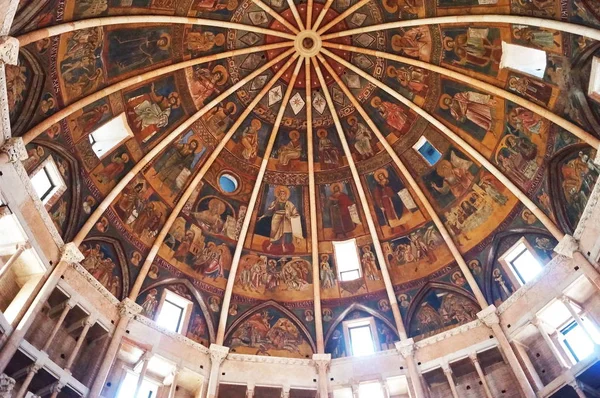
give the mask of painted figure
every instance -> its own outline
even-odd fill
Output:
[[[338,149],[329,138],[327,130],[323,129],[320,129],[316,132],[319,139],[318,144],[319,158],[322,169],[331,169],[339,167],[340,163],[340,158]]]
[[[439,186],[435,183],[431,182],[431,187],[440,193],[444,194],[451,193],[456,198],[458,198],[468,190],[474,178],[469,169],[473,163],[470,161],[461,158],[452,151],[451,152],[450,160],[442,159],[436,167],[436,171],[439,176],[443,178],[442,186]]]
[[[354,141],[354,146],[362,158],[365,159],[374,155],[374,153],[371,144],[372,133],[364,124],[360,123],[356,117],[352,116],[348,119],[348,123],[350,126],[349,132]]]
[[[470,91],[466,92],[461,92],[456,94],[452,97],[446,94],[442,95],[440,101],[440,105],[442,109],[449,110],[454,119],[460,123],[464,123],[468,120],[472,122],[486,131],[491,131],[493,123],[493,117],[492,110],[497,105],[497,101],[490,96]]]
[[[292,160],[298,159],[301,157],[302,151],[300,140],[300,133],[296,130],[292,130],[289,134],[290,141],[286,144],[282,145],[278,150],[278,166],[285,167],[289,165]]]
[[[382,101],[380,97],[375,96],[371,101],[371,105],[378,110],[381,116],[389,126],[401,133],[407,121],[407,116],[404,110],[400,105],[394,104],[390,102]]]
[[[271,223],[270,242],[266,249],[271,251],[273,244],[281,244],[282,250],[286,251],[285,244],[292,244],[292,236],[299,238],[303,238],[302,231],[294,230],[292,223],[299,221],[300,215],[295,205],[289,200],[290,194],[289,188],[282,186],[275,187],[275,198],[269,206],[266,213],[259,218],[259,220],[267,216],[272,216]]]
[[[242,134],[241,142],[242,148],[242,155],[246,160],[253,161],[257,157],[258,145],[258,132],[262,126],[262,123],[257,119],[253,119],[250,124],[250,126],[246,128]]]
[[[355,205],[354,201],[343,191],[341,183],[335,183],[331,185],[331,194],[327,199],[327,206],[329,213],[331,224],[336,238],[342,238],[347,236],[347,234],[354,230],[356,226],[351,216],[351,207]]]

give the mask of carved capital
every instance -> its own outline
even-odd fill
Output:
[[[500,320],[497,311],[496,307],[493,305],[491,305],[476,314],[478,317],[486,326],[491,327],[500,323]]]
[[[65,386],[66,385],[60,382],[57,382],[52,385],[51,390],[52,393],[57,393],[61,392],[61,391]]]
[[[142,312],[142,307],[129,298],[125,298],[119,305],[119,312],[121,317],[125,317],[132,318],[136,315]]]
[[[42,368],[42,365],[37,363],[30,365],[28,369],[28,372],[35,374]]]
[[[81,252],[78,247],[78,246],[71,242],[64,245],[62,249],[62,253],[61,260],[68,263],[78,263],[84,260],[85,256]]]
[[[5,374],[0,374],[0,398],[9,398],[12,396],[12,392],[15,385],[15,380]]]
[[[18,61],[19,49],[19,40],[16,38],[8,36],[0,37],[0,63],[12,65],[17,65]]]
[[[8,156],[8,160],[13,163],[26,160],[28,156],[23,139],[20,137],[16,137],[6,140],[5,142],[0,148],[0,152],[4,153]]]
[[[325,373],[330,370],[329,369],[331,361],[331,354],[313,354],[312,358],[316,368],[318,372],[325,372]]]
[[[563,255],[567,257],[572,258],[575,251],[579,250],[579,244],[577,240],[573,236],[569,235],[565,235],[558,243],[553,250],[557,253]]]
[[[91,327],[97,322],[97,316],[95,315],[89,315],[85,320],[84,325]]]
[[[215,344],[211,344],[209,348],[210,355],[211,359],[211,363],[214,365],[218,364],[219,365],[224,361],[227,356],[229,352],[229,347],[227,347]]]
[[[477,352],[473,352],[469,354],[469,356],[470,360],[474,363],[478,363],[479,361],[477,354]]]
[[[414,340],[411,338],[398,342],[395,343],[396,349],[404,359],[406,359],[411,356],[414,355],[415,347]]]
[[[445,374],[452,374],[452,370],[450,367],[449,363],[444,360],[444,362],[441,362],[441,368]]]

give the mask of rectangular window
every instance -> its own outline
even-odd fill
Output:
[[[343,322],[343,328],[346,347],[349,347],[349,354],[355,356],[370,355],[379,350],[380,345],[375,322],[373,317],[367,317],[365,318],[354,319]]]
[[[350,240],[337,242],[333,242],[334,251],[339,277],[341,281],[349,281],[361,278],[360,262],[355,238]]]
[[[544,77],[547,65],[547,56],[545,51],[518,45],[502,42],[502,55],[500,68],[509,68],[541,79]]]
[[[158,388],[158,384],[146,378],[143,380],[137,395],[135,393],[140,375],[128,370],[127,370],[124,378],[119,387],[117,398],[153,398],[157,397]]]
[[[440,152],[424,137],[426,136],[421,136],[419,140],[413,145],[413,149],[414,149],[427,161],[429,165],[433,166],[440,160],[442,156]]]
[[[181,333],[185,330],[191,314],[192,302],[174,293],[167,289],[164,289],[156,320],[156,323],[160,326],[172,332]]]
[[[118,146],[133,136],[132,132],[128,125],[125,113],[122,113],[100,127],[88,136],[89,141],[93,151],[100,160],[112,152]]]
[[[48,157],[32,174],[30,177],[31,182],[38,196],[45,205],[51,206],[56,200],[51,203],[49,203],[52,198],[57,192],[66,190],[66,185],[59,171],[57,166],[52,157]]]
[[[361,383],[359,386],[359,398],[384,398],[384,394],[383,389],[381,383],[377,382],[369,382],[367,383]]]
[[[600,343],[600,332],[594,324],[585,317],[581,316],[584,326],[588,333],[572,318],[570,320],[560,331],[563,336],[563,343],[573,357],[576,363],[587,358],[595,352],[595,345]],[[592,341],[588,335],[589,332],[593,339]]]
[[[516,276],[519,283],[523,285],[534,279],[541,271],[543,267],[542,266],[536,257],[533,251],[529,246],[524,238],[521,238],[518,242],[501,257],[500,261],[508,265]]]

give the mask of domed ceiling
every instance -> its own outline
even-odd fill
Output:
[[[80,241],[86,269],[120,300],[133,293],[151,318],[165,287],[194,301],[194,311],[186,336],[206,345],[217,340],[219,320],[228,326],[219,332],[236,353],[304,357],[316,351],[320,337],[315,328],[315,283],[319,281],[325,350],[337,357],[347,355],[341,336],[341,320],[366,315],[375,316],[383,350],[399,338],[390,298],[397,300],[408,336],[423,337],[475,319],[480,305],[455,259],[463,257],[488,303],[498,305],[517,289],[497,258],[523,236],[544,263],[551,259],[555,237],[498,177],[500,172],[566,233],[574,229],[598,174],[584,156],[595,157],[592,147],[528,107],[508,100],[503,93],[516,95],[592,133],[596,106],[576,101],[589,74],[589,55],[598,49],[595,42],[570,33],[501,22],[431,23],[428,18],[448,15],[509,14],[561,20],[598,27],[600,11],[593,1],[449,0],[320,1],[246,0],[21,0],[12,35],[23,37],[19,66],[7,68],[13,135],[24,135],[30,157],[24,165],[31,174],[49,156],[56,162],[68,187],[47,208],[64,241]],[[539,49],[548,53],[548,67],[542,80],[500,67],[503,42]],[[92,151],[88,134],[123,113],[134,136],[100,159]],[[332,242],[356,238],[363,274],[358,280],[340,282]],[[83,29],[60,31],[48,38],[42,28],[99,17]],[[152,261],[142,285],[134,285],[147,258]],[[248,336],[248,328],[261,331],[259,342]],[[438,216],[448,235],[435,225]],[[401,20],[404,26],[384,25]],[[459,250],[453,255],[448,241]],[[502,89],[493,94],[488,85]]]

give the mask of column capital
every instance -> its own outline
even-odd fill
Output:
[[[62,253],[61,260],[68,263],[77,263],[82,261],[86,258],[81,252],[76,244],[71,242],[64,245],[62,249]]]
[[[33,363],[35,364],[30,365],[28,369],[28,371],[34,374],[35,374],[43,367],[42,365],[38,363]]]
[[[500,323],[499,317],[496,311],[497,311],[496,307],[493,305],[488,306],[488,307],[477,313],[477,316],[486,326],[491,327]]]
[[[402,357],[406,359],[414,354],[415,348],[414,340],[411,338],[401,341],[395,343],[396,349],[400,354]]]
[[[215,344],[211,344],[209,348],[211,360],[212,365],[218,364],[220,365],[225,359],[227,356],[229,352],[229,347],[227,347]]]
[[[84,325],[88,325],[90,327],[94,325],[96,323],[97,319],[97,315],[93,314],[85,318]]]
[[[20,137],[14,137],[5,141],[5,142],[0,148],[0,152],[6,154],[9,162],[14,163],[20,161],[27,160],[28,156],[23,139]],[[0,64],[2,61],[0,53]]]
[[[7,375],[5,374],[0,374],[0,398],[10,398],[12,394],[12,391],[15,385],[15,380]]]
[[[0,63],[12,65],[17,65],[18,61],[19,50],[20,44],[18,39],[14,37],[6,36],[2,36],[0,39]]]
[[[477,352],[472,352],[468,355],[470,359],[473,363],[478,363],[479,361],[477,354]]]
[[[572,258],[574,253],[579,250],[579,242],[572,236],[567,234],[562,238],[554,248],[554,252],[567,257]]]
[[[125,298],[119,305],[119,312],[121,317],[125,317],[132,318],[136,315],[142,312],[142,307],[129,298]]]
[[[317,368],[317,370],[323,370],[328,371],[331,361],[331,354],[313,354],[312,359],[314,363]]]
[[[564,295],[562,295],[557,298],[560,300],[560,301],[568,306],[571,306],[572,304],[571,300],[568,296]]]
[[[59,393],[65,386],[66,385],[62,383],[59,381],[57,382],[55,382],[51,387],[51,392],[54,393]]]
[[[445,374],[452,373],[452,369],[450,368],[450,364],[446,361],[445,360],[440,363],[441,368]]]

